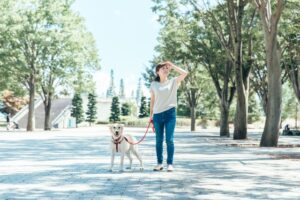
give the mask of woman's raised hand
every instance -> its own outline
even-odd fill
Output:
[[[167,66],[169,70],[173,69],[174,64],[173,63],[169,61],[164,61],[166,62],[161,63]]]

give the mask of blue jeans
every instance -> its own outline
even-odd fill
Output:
[[[157,162],[158,164],[162,164],[163,160],[163,148],[164,132],[164,128],[166,133],[167,154],[167,164],[173,164],[174,146],[174,131],[176,123],[176,111],[175,107],[166,111],[159,113],[153,115],[153,121],[155,129],[156,135],[156,148]]]

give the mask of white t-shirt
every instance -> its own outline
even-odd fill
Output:
[[[153,107],[153,114],[155,114],[163,112],[169,109],[177,106],[177,92],[178,86],[176,81],[176,77],[175,77],[171,79],[166,81],[167,82],[162,83],[155,81],[152,82],[150,87],[150,91],[154,92],[155,99]]]

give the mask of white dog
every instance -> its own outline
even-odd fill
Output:
[[[130,164],[130,166],[126,169],[131,169],[132,167],[132,158],[131,153],[132,153],[136,156],[140,163],[140,169],[142,172],[143,168],[143,163],[141,157],[138,152],[138,146],[136,145],[131,144],[127,141],[130,141],[135,142],[136,141],[134,137],[130,135],[123,135],[123,131],[124,127],[123,124],[112,124],[114,125],[110,125],[110,131],[112,135],[111,142],[111,162],[110,171],[114,170],[113,169],[115,154],[117,152],[121,153],[120,168],[120,172],[124,171],[123,166],[125,153],[128,158],[129,158]]]

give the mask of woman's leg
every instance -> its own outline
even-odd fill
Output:
[[[162,164],[163,160],[163,149],[164,131],[164,124],[161,119],[161,116],[159,114],[155,114],[153,117],[153,121],[155,129],[156,141],[156,148],[157,162],[158,164]]]
[[[166,129],[166,135],[167,153],[167,164],[171,165],[173,164],[174,148],[174,132],[176,124],[176,111],[177,110],[173,109],[167,114],[166,125],[165,123]]]

